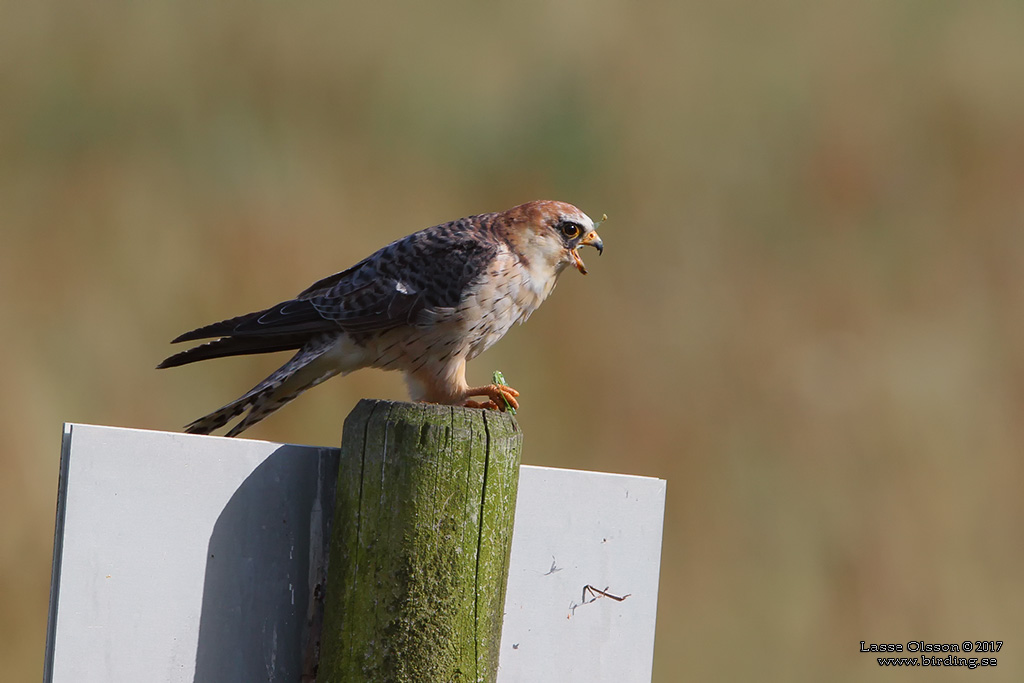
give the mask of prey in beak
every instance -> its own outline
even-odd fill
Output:
[[[597,233],[596,228],[608,218],[604,215],[601,220],[594,225],[595,229],[587,232],[575,247],[570,250],[574,265],[581,274],[586,275],[588,271],[583,261],[578,252],[578,247],[589,245],[597,249],[599,255],[603,254],[603,242]]]

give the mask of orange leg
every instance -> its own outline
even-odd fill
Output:
[[[518,410],[519,405],[516,399],[520,394],[514,389],[508,386],[491,384],[485,386],[468,389],[465,393],[465,397],[476,396],[487,396],[490,400],[483,402],[479,402],[467,399],[463,406],[505,411],[508,406]]]

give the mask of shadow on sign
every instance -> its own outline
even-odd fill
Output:
[[[338,457],[337,449],[282,446],[263,461],[233,494],[215,524],[208,547],[194,683],[266,681],[300,681],[312,662],[308,624],[316,622],[316,609],[311,597],[318,582],[322,582],[337,475]]]

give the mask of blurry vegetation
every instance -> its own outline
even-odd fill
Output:
[[[61,421],[173,429],[237,396],[285,358],[240,358],[164,372],[153,370],[175,335],[194,326],[275,303],[415,228],[536,198],[571,200],[595,217],[607,211],[604,258],[590,255],[587,279],[568,271],[550,303],[469,369],[472,382],[500,367],[523,395],[522,423],[529,463],[648,474],[669,479],[655,678],[659,681],[861,681],[877,675],[858,642],[1022,640],[1024,425],[1024,5],[1007,2],[571,2],[349,4],[181,1],[136,3],[6,3],[0,13],[0,315],[4,322],[0,406],[0,655],[6,680],[35,680],[42,664]],[[361,396],[403,398],[398,376],[366,371],[316,389],[252,431],[252,438],[336,445],[344,416]],[[1020,680],[1019,652],[1009,651],[985,680]]]

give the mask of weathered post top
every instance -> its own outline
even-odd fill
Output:
[[[325,602],[325,618],[318,678],[319,683],[350,681],[493,681],[496,675],[517,488],[522,435],[513,417],[503,413],[449,406],[362,400],[345,421]]]

